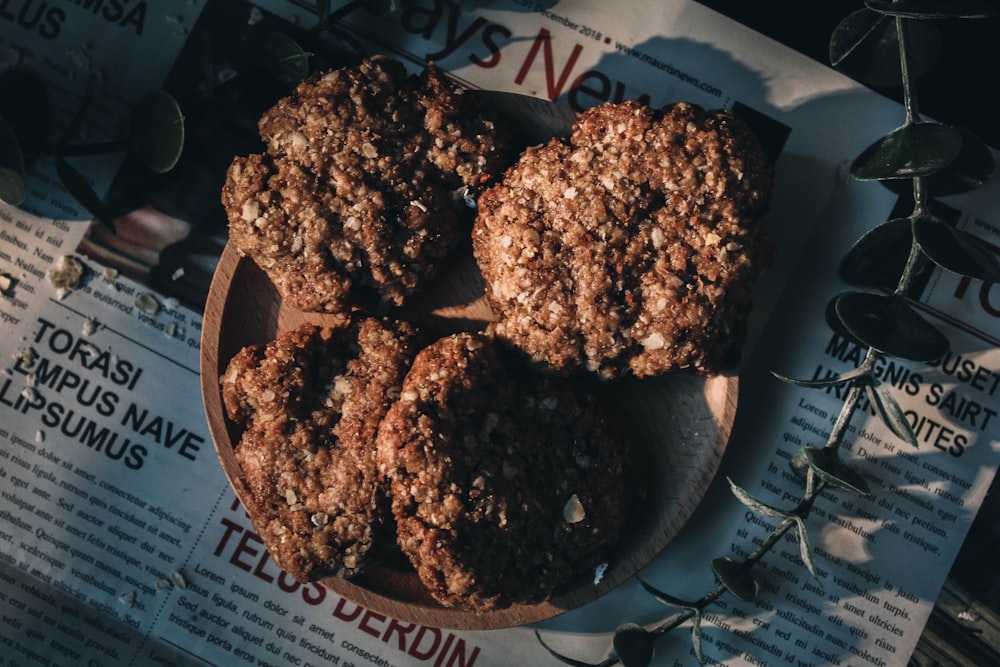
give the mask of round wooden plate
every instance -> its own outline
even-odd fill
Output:
[[[370,609],[402,621],[455,629],[490,629],[515,626],[543,620],[582,605],[615,588],[637,572],[670,542],[693,512],[718,469],[736,412],[737,378],[733,376],[698,377],[683,375],[671,375],[653,379],[598,383],[594,385],[620,421],[634,449],[635,487],[640,490],[626,527],[624,537],[609,558],[603,578],[596,585],[591,577],[565,585],[547,602],[480,614],[441,607],[429,596],[411,569],[376,566],[351,581],[335,578],[323,580],[323,584],[341,596]],[[221,465],[238,498],[248,495],[233,450],[240,437],[240,428],[226,418],[218,382],[232,356],[244,346],[272,340],[276,334],[307,322],[324,323],[324,316],[304,313],[285,307],[265,274],[230,245],[223,252],[206,304],[201,347],[201,379],[208,424]],[[482,329],[492,316],[483,296],[483,281],[467,247],[455,264],[415,301],[398,314],[433,332],[444,334],[455,331]]]
[[[636,476],[631,487],[639,490],[622,539],[608,559],[608,567],[598,583],[589,577],[565,585],[545,604],[517,606],[481,615],[439,606],[428,594],[411,569],[376,566],[351,581],[333,578],[321,582],[339,595],[375,611],[403,621],[457,629],[489,629],[515,626],[543,620],[588,603],[626,581],[663,549],[690,517],[717,471],[736,413],[737,378],[733,376],[700,377],[673,375],[653,379],[594,384],[593,388],[610,408],[632,446]],[[328,324],[323,316],[299,312],[284,305],[265,274],[230,245],[224,251],[210,289],[203,324],[201,355],[202,388],[210,432],[222,467],[238,498],[248,495],[232,450],[240,437],[240,428],[226,418],[218,382],[232,356],[246,345],[269,342],[279,333],[307,322]],[[468,245],[455,254],[456,260],[436,281],[394,315],[409,320],[425,330],[443,335],[462,330],[481,330],[493,317],[484,297],[484,283]],[[522,148],[569,132],[576,112],[544,100],[505,92],[475,90],[481,104],[501,117]]]

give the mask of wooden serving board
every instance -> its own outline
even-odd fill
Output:
[[[410,568],[374,567],[351,581],[331,577],[321,582],[340,596],[377,612],[403,621],[456,629],[491,629],[537,622],[586,604],[628,580],[670,542],[694,511],[715,474],[728,440],[736,411],[738,382],[735,376],[698,377],[685,375],[671,375],[652,379],[594,383],[595,390],[617,416],[634,452],[635,488],[641,490],[628,519],[624,536],[609,558],[607,570],[598,584],[588,577],[564,586],[547,602],[480,614],[441,607],[431,598]],[[322,315],[303,313],[285,306],[263,271],[229,245],[221,257],[206,304],[201,346],[201,374],[203,397],[211,436],[223,470],[239,499],[248,496],[232,449],[239,439],[240,427],[226,418],[218,382],[232,356],[244,346],[272,340],[276,334],[306,322],[325,323]],[[493,316],[484,298],[482,279],[467,247],[448,271],[399,315],[438,334],[483,328]]]
[[[344,598],[402,621],[459,629],[491,629],[537,622],[582,605],[617,587],[637,572],[670,542],[694,511],[718,469],[735,418],[738,380],[735,376],[700,377],[673,375],[652,379],[593,383],[592,388],[609,407],[633,449],[632,469],[636,477],[630,487],[639,490],[622,539],[609,558],[608,568],[598,584],[588,577],[562,587],[549,601],[536,605],[522,605],[482,615],[443,607],[431,598],[410,568],[374,567],[351,581],[335,578],[321,582]],[[233,451],[240,438],[240,427],[226,419],[218,382],[232,356],[246,345],[265,342],[303,323],[331,324],[324,316],[300,312],[284,305],[266,275],[229,245],[222,255],[206,304],[201,351],[202,388],[210,432],[224,472],[240,500],[247,495]],[[455,260],[438,279],[397,313],[381,313],[405,318],[427,331],[441,335],[483,329],[493,316],[484,296],[484,283],[468,244],[455,253]],[[511,131],[517,150],[569,133],[577,113],[544,100],[505,92],[471,90],[484,108],[492,109]]]

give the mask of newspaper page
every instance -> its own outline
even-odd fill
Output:
[[[55,289],[47,275],[67,255],[87,246],[87,225],[5,207],[0,208],[0,272],[13,280],[2,296],[0,427],[1,643],[8,664],[135,664],[466,665],[557,664],[534,636],[578,660],[597,663],[607,655],[615,626],[626,621],[653,625],[671,613],[633,582],[580,609],[532,627],[474,632],[440,629],[386,618],[316,585],[301,585],[275,568],[217,465],[202,411],[198,375],[200,314],[82,253],[88,278],[70,293]],[[896,202],[878,186],[837,181],[840,165],[898,122],[901,108],[691,2],[635,3],[633,12],[610,12],[600,3],[493,2],[468,12],[428,0],[409,4],[399,20],[349,16],[350,28],[382,50],[417,65],[432,58],[468,85],[533,94],[583,108],[605,99],[647,96],[654,105],[679,99],[756,111],[777,160],[778,188],[769,221],[782,257],[760,289],[753,345],[741,370],[740,411],[721,472],[689,526],[640,576],[676,597],[697,598],[714,584],[707,562],[718,555],[747,553],[772,525],[739,505],[729,491],[727,476],[767,503],[786,506],[802,492],[786,461],[799,445],[820,443],[839,404],[837,396],[789,388],[768,373],[816,377],[850,367],[859,353],[822,325],[826,300],[842,288],[832,281],[836,261],[862,231],[887,218]],[[948,330],[954,351],[934,367],[887,363],[879,372],[894,387],[922,442],[916,451],[894,440],[874,418],[854,420],[849,454],[875,491],[873,499],[825,494],[809,524],[820,577],[812,579],[791,542],[774,550],[761,569],[762,593],[754,604],[726,600],[705,615],[705,658],[710,664],[904,665],[997,465],[997,288],[930,271],[920,297],[927,317]],[[949,203],[957,225],[1000,247],[996,186]],[[695,664],[686,630],[658,644],[655,665]],[[300,24],[315,20],[305,3],[257,3]]]

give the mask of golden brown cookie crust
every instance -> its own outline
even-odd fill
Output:
[[[560,371],[583,369],[608,377],[656,375],[681,370],[707,375],[733,366],[744,341],[753,285],[772,258],[772,244],[760,221],[770,202],[773,172],[757,142],[744,124],[726,110],[706,111],[693,104],[677,103],[659,112],[636,102],[608,103],[582,113],[568,141],[557,140],[526,150],[500,183],[480,196],[473,238],[475,256],[485,278],[487,296],[497,318],[495,333],[547,367]]]
[[[535,374],[518,356],[500,349],[489,335],[465,333],[444,337],[419,353],[406,377],[399,400],[390,409],[379,431],[377,460],[380,471],[389,479],[399,544],[413,564],[422,582],[440,604],[481,612],[546,599],[557,586],[594,567],[616,540],[626,512],[622,447],[593,398],[578,391],[563,378]]]
[[[452,249],[468,235],[473,214],[463,196],[489,183],[503,169],[504,141],[476,103],[432,65],[419,77],[408,75],[399,61],[376,57],[357,66],[312,76],[261,116],[259,128],[266,152],[233,159],[222,192],[232,242],[266,271],[281,295],[299,310],[347,314],[365,291],[397,306],[434,274]]]
[[[375,467],[374,444],[379,423],[398,394],[403,377],[418,348],[416,331],[408,325],[367,318],[343,329],[325,330],[310,324],[280,335],[267,345],[249,346],[232,358],[221,383],[224,402],[230,418],[246,427],[234,451],[249,495],[241,500],[276,564],[298,580],[309,581],[336,575],[348,577],[360,572],[368,562],[382,523],[387,519],[388,505]]]

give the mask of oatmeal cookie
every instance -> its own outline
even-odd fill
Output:
[[[487,333],[462,333],[442,338],[419,353],[405,379],[400,399],[391,407],[379,430],[377,460],[380,472],[388,478],[400,549],[410,558],[421,580],[440,604],[482,612],[519,603],[542,602],[560,584],[594,567],[617,539],[626,510],[622,448],[594,398],[580,392],[564,378],[535,374],[521,357],[499,347]]]
[[[241,500],[276,564],[301,582],[337,575],[351,577],[364,568],[389,509],[375,466],[375,438],[380,421],[399,392],[400,384],[418,348],[418,335],[410,325],[366,318],[343,329],[329,330],[310,325],[282,334],[269,344],[246,347],[231,359],[222,381],[223,400],[230,419],[246,426],[235,452],[249,496]]]
[[[287,302],[300,310],[343,314],[372,295],[398,305],[433,275],[449,252],[468,235],[473,213],[463,197],[491,183],[505,165],[504,139],[472,97],[451,83],[431,64],[421,76],[408,75],[399,61],[377,57],[356,66],[311,77],[260,117],[259,132],[267,147],[264,153],[235,158],[228,170],[221,198],[229,220],[230,240],[265,271]]]
[[[726,110],[706,111],[694,104],[678,103],[658,111],[636,102],[606,103],[583,113],[566,141],[555,140],[526,150],[500,183],[481,195],[473,235],[474,254],[486,281],[487,298],[496,315],[495,333],[539,362],[559,371],[583,369],[608,377],[656,375],[679,369],[709,375],[735,365],[745,336],[753,285],[771,259],[774,247],[760,221],[770,202],[773,171],[755,138],[739,119]]]

